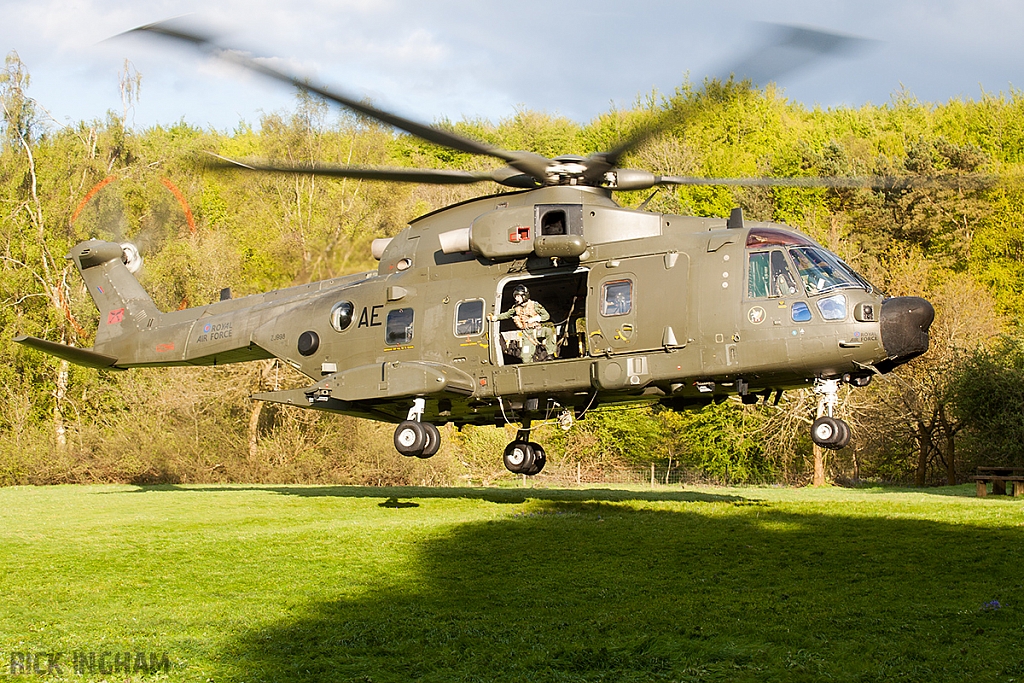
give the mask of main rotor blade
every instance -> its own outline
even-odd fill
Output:
[[[849,55],[866,48],[878,41],[806,27],[758,22],[763,28],[763,37],[746,56],[716,72],[713,77],[723,81],[732,76],[739,80],[749,80],[758,86],[777,81],[785,75],[832,56]]]
[[[895,190],[922,189],[983,189],[995,185],[999,180],[994,176],[916,177],[912,176],[894,177],[867,176],[859,177],[845,177],[733,178],[705,178],[682,176],[656,176],[655,184],[694,186],[782,187],[804,188]]]
[[[831,54],[849,53],[872,42],[868,40],[805,27],[768,24],[769,30],[763,44],[728,68],[720,71],[716,78],[723,81],[732,76],[740,80],[749,79],[757,85],[776,80],[785,74]],[[585,177],[589,182],[597,182],[604,173],[619,165],[622,157],[675,124],[683,113],[677,105],[660,113],[646,126],[636,131],[616,147],[606,152],[597,153],[586,159],[588,168]]]
[[[463,152],[500,158],[514,168],[539,180],[543,180],[550,160],[540,155],[529,152],[503,150],[464,136],[413,121],[334,91],[325,86],[272,67],[265,62],[239,51],[220,46],[209,36],[184,24],[180,19],[141,26],[126,33],[138,32],[154,34],[191,44],[227,61],[312,93],[366,116],[409,133],[426,141]]]
[[[210,154],[213,159],[206,162],[206,167],[214,169],[245,170],[296,175],[309,175],[339,178],[349,178],[382,181],[434,184],[470,184],[488,181],[515,188],[530,188],[537,187],[537,183],[530,177],[507,168],[475,172],[455,170],[399,168],[375,168],[335,165],[273,164],[240,161],[214,154]]]

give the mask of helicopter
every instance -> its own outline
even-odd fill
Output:
[[[895,181],[869,178],[770,178],[720,179],[662,175],[618,166],[621,158],[675,123],[671,108],[608,152],[550,158],[531,152],[503,150],[451,131],[418,123],[223,47],[199,31],[164,22],[133,30],[179,40],[440,146],[499,159],[507,165],[488,171],[265,164],[215,157],[209,166],[262,172],[439,184],[497,183],[507,190],[448,206],[419,217],[394,237],[374,240],[371,251],[380,264],[372,271],[235,299],[226,288],[216,303],[170,312],[160,311],[135,276],[143,262],[135,245],[91,239],[75,245],[67,256],[79,271],[101,316],[91,350],[22,335],[15,341],[80,365],[105,370],[176,366],[210,366],[277,358],[310,379],[306,387],[257,393],[252,399],[394,423],[394,448],[406,457],[430,458],[442,442],[437,425],[518,425],[515,438],[503,451],[507,470],[532,477],[543,470],[547,453],[530,436],[535,420],[555,420],[566,428],[598,406],[658,403],[673,409],[695,409],[736,396],[745,404],[778,402],[786,390],[812,387],[819,398],[819,417],[811,424],[811,441],[826,449],[842,449],[852,440],[849,425],[835,415],[840,385],[861,387],[927,351],[934,308],[922,297],[887,297],[833,253],[789,225],[747,221],[738,207],[726,218],[672,215],[619,206],[613,193],[673,185],[876,187]]]

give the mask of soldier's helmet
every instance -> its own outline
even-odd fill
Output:
[[[528,289],[523,285],[517,285],[513,291],[513,298],[518,300],[521,296],[524,301],[530,299],[530,295]]]

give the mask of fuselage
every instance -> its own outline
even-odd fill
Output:
[[[392,421],[404,420],[413,398],[425,398],[424,421],[489,424],[508,419],[510,413],[540,413],[612,403],[658,401],[677,408],[696,406],[737,394],[747,399],[808,385],[817,378],[861,379],[889,369],[926,350],[930,307],[921,299],[888,299],[833,255],[800,233],[779,225],[651,213],[621,208],[600,188],[554,187],[477,199],[421,217],[384,245],[376,271],[164,314],[105,309],[98,298],[101,316],[95,351],[117,359],[113,366],[210,365],[277,357],[312,379],[309,387],[260,395],[262,399]],[[521,284],[550,316],[543,325],[557,345],[554,358],[523,358],[524,331],[511,319],[489,322],[487,316],[510,309],[513,289]]]

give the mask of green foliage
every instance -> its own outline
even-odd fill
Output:
[[[11,52],[0,75],[5,137],[0,154],[0,375],[6,396],[0,407],[0,480],[5,482],[158,479],[233,480],[290,476],[303,481],[491,481],[508,476],[481,462],[477,451],[508,440],[501,430],[467,430],[451,439],[434,466],[408,463],[385,466],[375,449],[364,445],[358,457],[344,451],[342,433],[377,429],[326,416],[294,416],[271,409],[260,416],[259,442],[291,455],[275,467],[250,463],[247,428],[254,411],[243,390],[225,396],[226,375],[157,373],[147,379],[85,371],[11,345],[12,336],[25,332],[87,347],[96,326],[96,311],[63,256],[74,242],[93,236],[137,241],[145,251],[144,283],[164,310],[213,301],[224,286],[242,295],[374,268],[369,242],[399,232],[412,217],[496,188],[407,186],[364,181],[209,172],[202,166],[206,151],[287,162],[490,169],[495,161],[441,149],[353,115],[334,116],[321,100],[300,93],[291,112],[272,112],[227,134],[182,123],[137,132],[126,124],[127,112],[51,130],[39,122],[26,67]],[[945,349],[972,349],[982,343],[962,330],[996,327],[992,307],[1010,329],[1024,318],[1024,95],[1017,91],[932,106],[902,91],[882,106],[809,110],[777,90],[731,81],[683,84],[666,97],[654,92],[585,124],[525,109],[497,123],[475,119],[437,124],[508,149],[528,150],[551,156],[608,150],[651,123],[664,124],[665,132],[631,153],[623,164],[664,174],[722,176],[878,175],[944,178],[950,187],[882,191],[700,187],[665,189],[650,201],[651,210],[721,217],[741,205],[751,219],[783,221],[803,230],[895,293],[924,292],[944,305],[939,318],[986,301],[986,307],[943,332]],[[806,410],[780,418],[727,403],[684,415],[644,406],[593,413],[567,433],[544,426],[534,436],[549,448],[549,467],[595,477],[653,463],[679,462],[696,476],[722,482],[802,481],[810,445],[788,434],[805,429]],[[979,450],[991,394],[946,393],[946,378],[971,376],[952,352],[905,369],[916,389],[870,393],[876,428],[853,464],[835,458],[836,468],[893,477],[915,472],[921,437],[906,427],[908,413],[924,416],[939,402],[963,401],[963,444]],[[1008,391],[1017,356],[1003,348],[971,357],[967,366],[985,378]],[[958,181],[979,172],[997,180],[983,187]],[[651,193],[623,193],[617,199],[635,207]],[[230,378],[254,389],[253,372],[241,370]],[[130,446],[139,441],[161,442],[152,452]],[[208,447],[231,456],[207,463]],[[388,443],[383,431],[360,443]],[[198,415],[196,390],[209,410]],[[195,444],[197,424],[209,443]],[[1022,441],[1006,436],[1006,449]]]
[[[595,435],[600,450],[609,455],[621,457],[632,462],[648,462],[652,459],[657,459],[662,455],[657,451],[663,436],[662,425],[656,415],[655,410],[649,407],[627,407],[623,408],[595,411],[577,426],[582,429],[586,424],[586,430]]]
[[[1003,337],[990,349],[978,349],[958,366],[953,382],[958,417],[966,424],[966,448],[974,452],[980,465],[1003,465],[1024,466],[1024,421],[1020,420],[1024,412],[1024,336],[1019,331],[1012,335]]]
[[[684,465],[700,472],[711,480],[727,484],[762,483],[775,481],[778,470],[758,436],[762,429],[764,418],[760,413],[729,402],[714,403],[698,411],[688,412],[661,411],[660,416],[666,429],[672,433],[677,457]]]

